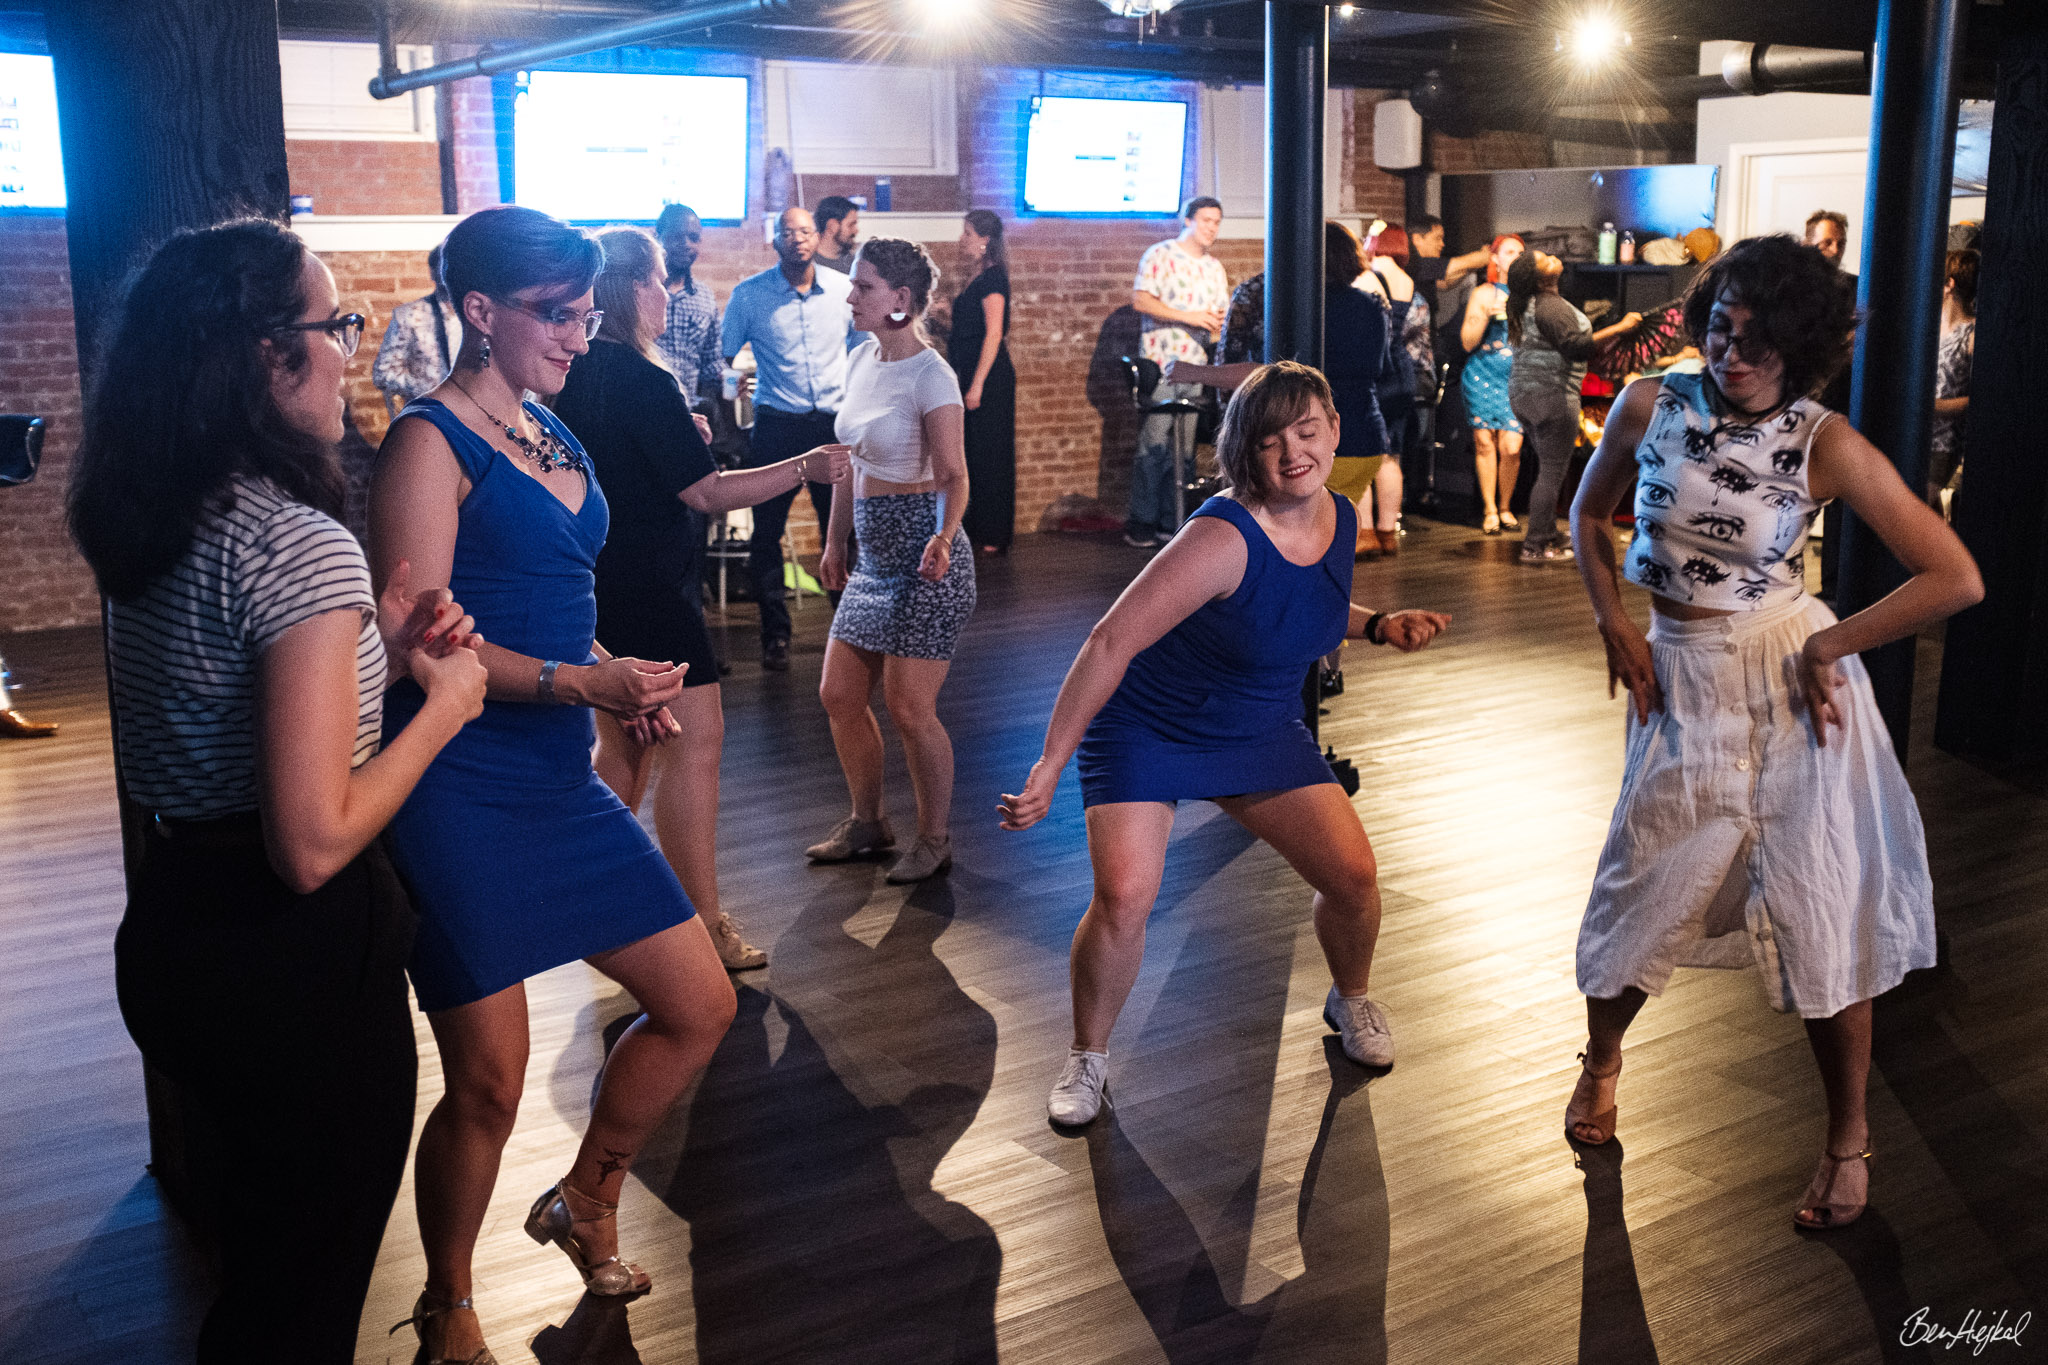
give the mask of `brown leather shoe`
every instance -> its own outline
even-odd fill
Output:
[[[57,723],[31,721],[13,709],[0,710],[0,738],[42,738],[56,735],[59,727]]]
[[[1399,530],[1380,530],[1375,533],[1377,537],[1381,553],[1385,557],[1393,557],[1399,554]]]

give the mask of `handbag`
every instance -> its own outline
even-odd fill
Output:
[[[46,428],[42,417],[23,415],[0,415],[0,487],[27,483],[35,477],[39,466]]]

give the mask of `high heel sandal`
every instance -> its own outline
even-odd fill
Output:
[[[1487,536],[1497,536],[1501,534],[1502,524],[1500,516],[1493,512],[1487,512],[1484,517],[1482,523],[1483,534]]]
[[[573,1230],[575,1222],[601,1222],[615,1217],[618,1205],[601,1201],[570,1188],[566,1177],[542,1194],[534,1204],[524,1225],[528,1235],[539,1244],[555,1243],[566,1254],[580,1274],[589,1292],[604,1297],[618,1297],[649,1292],[652,1281],[638,1265],[626,1262],[615,1254],[602,1260],[593,1260],[586,1244]],[[579,1219],[568,1204],[569,1197],[599,1212]]]
[[[1512,532],[1521,529],[1521,522],[1509,511],[1503,509],[1499,514],[1499,521],[1503,531]]]
[[[498,1365],[491,1351],[486,1345],[470,1356],[461,1358],[430,1353],[427,1340],[427,1323],[433,1319],[460,1310],[474,1311],[472,1298],[467,1297],[454,1301],[443,1300],[424,1288],[416,1301],[412,1316],[393,1325],[386,1334],[393,1335],[406,1326],[413,1326],[421,1344],[414,1358],[414,1365]]]
[[[1852,1153],[1840,1156],[1824,1151],[1822,1162],[1808,1191],[1816,1184],[1821,1185],[1818,1197],[1803,1203],[1794,1213],[1795,1226],[1810,1230],[1824,1230],[1846,1226],[1861,1216],[1867,1205],[1867,1183],[1865,1201],[1854,1204],[1834,1203],[1831,1196],[1840,1172],[1847,1163],[1854,1161],[1869,1161],[1874,1154],[1865,1148]],[[1826,1172],[1826,1182],[1821,1181],[1822,1171]]]
[[[1618,1103],[1597,1114],[1575,1116],[1575,1109],[1579,1102],[1578,1090],[1575,1086],[1575,1092],[1567,1107],[1565,1118],[1565,1131],[1569,1140],[1592,1146],[1603,1145],[1612,1140],[1617,1126]],[[1582,1064],[1582,1079],[1604,1080],[1618,1075],[1622,1065],[1618,1057],[1612,1069],[1602,1072],[1592,1071],[1585,1052],[1576,1055]],[[1589,1129],[1598,1136],[1586,1137],[1577,1132],[1579,1128]]]

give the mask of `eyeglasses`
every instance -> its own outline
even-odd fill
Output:
[[[367,319],[361,313],[349,313],[329,319],[281,325],[272,330],[279,332],[308,331],[324,331],[334,337],[345,357],[353,356],[357,351]]]
[[[585,340],[595,340],[604,316],[604,310],[595,309],[584,312],[558,306],[541,306],[516,299],[491,296],[498,302],[533,317],[551,330],[562,331],[573,326],[580,330]]]
[[[1710,344],[1717,343],[1733,349],[1739,359],[1748,364],[1760,364],[1775,353],[1775,347],[1767,336],[1754,331],[1737,334],[1730,324],[1718,319],[1708,322],[1707,339]]]

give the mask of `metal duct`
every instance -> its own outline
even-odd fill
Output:
[[[1810,90],[1834,86],[1867,86],[1870,76],[1870,60],[1868,52],[1765,44],[1739,44],[1728,52],[1722,60],[1721,79],[1732,93],[1747,95],[1760,95],[1787,90]]]
[[[762,16],[788,16],[810,9],[809,0],[707,0],[631,22],[588,31],[577,36],[494,51],[487,50],[473,57],[408,72],[385,69],[369,82],[369,92],[376,99],[388,99],[410,91],[462,79],[530,67],[546,62],[643,42],[678,32]]]

